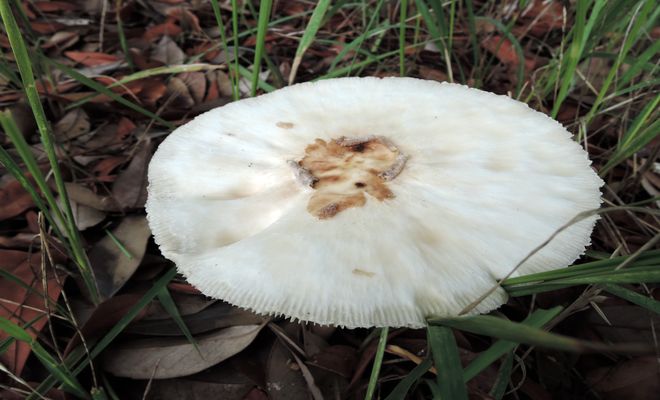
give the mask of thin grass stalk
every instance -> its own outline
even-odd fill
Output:
[[[649,14],[655,6],[655,1],[646,1],[645,4],[640,3],[637,8],[639,13],[635,12],[633,16],[634,20],[618,55],[613,66],[610,69],[607,76],[603,82],[597,97],[585,118],[585,123],[589,124],[599,109],[604,99],[609,88],[618,72],[620,67],[624,61],[626,56],[636,41],[642,28],[645,24]]]
[[[176,269],[172,268],[157,280],[149,291],[132,307],[123,316],[105,335],[102,339],[97,342],[87,357],[82,345],[76,348],[65,361],[65,366],[71,369],[73,375],[77,376],[91,363],[93,359],[100,355],[128,325],[160,292],[176,275]],[[26,400],[36,400],[42,395],[48,392],[58,381],[51,375],[41,382],[32,394]],[[78,364],[75,368],[71,367]]]
[[[8,1],[0,1],[0,12],[20,73],[27,98],[35,117],[43,146],[49,160],[57,189],[62,201],[65,216],[63,220],[71,246],[73,258],[80,272],[93,304],[99,304],[100,298],[93,272],[83,248],[79,232],[76,226],[72,210],[59,166],[59,161],[56,154],[54,144],[46,116],[37,91],[29,55],[18,26],[12,12]]]
[[[560,88],[554,103],[551,113],[552,118],[556,118],[560,108],[563,102],[567,97],[572,84],[575,72],[585,50],[586,45],[596,22],[599,18],[600,13],[607,3],[603,0],[596,0],[587,20],[587,11],[592,1],[584,1],[578,1],[576,5],[576,19],[571,35],[571,43],[567,53],[563,57],[563,61],[560,65],[561,74],[558,74],[560,82]]]
[[[262,59],[265,46],[265,39],[268,28],[268,24],[272,5],[272,0],[261,0],[259,8],[257,38],[256,43],[251,82],[251,95],[252,97],[256,96],[258,86],[260,69]]]
[[[216,20],[221,37],[222,45],[226,54],[227,62],[228,68],[229,66],[230,77],[232,84],[232,97],[234,101],[239,100],[240,96],[238,85],[238,81],[236,78],[238,75],[238,70],[235,66],[230,64],[228,55],[229,53],[228,42],[226,37],[225,28],[224,24],[222,20],[221,11],[217,0],[211,0],[211,5],[213,9]],[[237,45],[235,41],[234,46],[235,50]]]
[[[232,23],[233,45],[233,52],[234,56],[233,59],[234,65],[235,75],[231,77],[233,82],[238,92],[239,86],[239,80],[240,80],[238,71],[239,69],[239,44],[238,15],[238,7],[237,0],[231,0],[232,14]]]
[[[408,1],[406,0],[401,0],[400,8],[400,12],[399,41],[399,72],[401,77],[405,77],[405,44],[406,22],[407,15]]]
[[[373,397],[375,392],[379,377],[387,341],[388,331],[389,331],[388,327],[382,327],[380,333],[378,345],[374,360],[366,395],[365,396],[365,400],[371,400]]]
[[[324,19],[330,4],[330,0],[319,0],[308,22],[295,54],[288,79],[288,84],[290,85],[294,82],[296,75],[304,54],[314,41],[317,33]]]
[[[116,13],[117,31],[119,39],[121,49],[124,54],[124,58],[128,65],[131,70],[134,70],[135,68],[129,49],[123,27],[123,23],[121,15],[122,0],[116,0]]]
[[[472,0],[465,0],[465,5],[467,13],[468,21],[468,28],[470,40],[471,45],[472,49],[473,65],[475,66],[479,65],[480,57],[480,49],[478,43],[474,10],[474,8]]]
[[[44,193],[44,197],[55,213],[59,213],[58,219],[62,218],[60,210],[34,159],[25,140],[19,131],[9,112],[0,112],[0,123],[4,131],[18,150],[39,189]],[[5,149],[0,147],[0,162],[12,175],[30,195],[37,206],[41,210],[48,220],[57,237],[66,245],[65,238],[46,204],[35,188],[25,176],[17,163],[12,159],[10,154]]]

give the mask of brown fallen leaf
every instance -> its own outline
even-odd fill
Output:
[[[82,136],[90,131],[91,124],[88,116],[82,108],[75,108],[67,113],[54,125],[53,130],[58,139],[69,140]]]
[[[504,64],[516,66],[521,62],[515,50],[513,43],[508,39],[498,35],[491,35],[493,36],[488,36],[481,41],[481,46],[494,55]],[[536,64],[535,59],[524,59],[525,68],[528,72],[535,68]]]
[[[160,37],[164,35],[172,36],[176,36],[182,33],[182,29],[174,22],[174,19],[170,18],[164,23],[152,26],[147,28],[143,36],[143,39],[148,42],[151,42]]]
[[[159,61],[166,65],[174,65],[183,64],[185,60],[185,54],[177,44],[168,36],[164,34],[154,48],[150,57],[154,60]]]
[[[0,269],[22,281],[27,286],[25,287],[7,279],[0,279],[0,317],[4,317],[17,324],[23,326],[30,321],[34,321],[27,330],[31,337],[35,338],[47,322],[45,304],[45,298],[49,299],[51,306],[56,303],[62,289],[54,277],[49,277],[46,281],[46,291],[44,295],[42,281],[38,271],[41,271],[41,253],[35,253],[31,254],[26,252],[10,250],[0,250]],[[6,351],[0,354],[0,362],[19,377],[31,352],[30,344],[16,341],[8,347]],[[0,331],[0,342],[9,337],[4,331]],[[65,277],[60,278],[63,282]]]
[[[82,326],[80,330],[86,340],[90,340],[104,334],[111,328],[143,297],[143,293],[119,294],[103,302],[95,308],[88,303],[72,300],[72,306],[77,322]],[[67,344],[64,354],[66,356],[81,343],[80,335],[76,334],[72,338]],[[142,318],[148,312],[144,307],[133,320],[133,322]]]
[[[650,400],[657,399],[658,393],[660,393],[660,366],[656,357],[652,356],[635,358],[621,363],[613,368],[603,367],[592,370],[587,376],[587,381],[596,392],[605,400],[625,399],[630,400]]]
[[[105,299],[112,297],[126,282],[133,274],[143,258],[148,240],[151,235],[145,216],[125,216],[122,221],[111,233],[130,255],[126,255],[109,235],[105,237],[95,244],[89,253],[89,258],[93,267],[101,297]]]
[[[100,211],[112,212],[119,211],[120,208],[113,198],[109,196],[103,196],[99,194],[80,184],[66,181],[65,186],[70,199],[81,205],[87,206]]]
[[[519,19],[520,23],[524,24],[524,30],[514,30],[515,33],[523,32],[529,32],[532,36],[541,37],[555,29],[561,29],[563,25],[563,6],[561,1],[555,0],[548,1],[540,0],[532,0],[522,12]]]
[[[171,7],[166,10],[166,14],[171,17],[180,22],[182,26],[190,29],[196,32],[201,32],[202,30],[200,25],[199,18],[189,10],[185,8],[181,7]]]
[[[195,315],[200,312],[219,301],[219,300],[209,298],[204,296],[185,294],[170,292],[172,298],[181,316]],[[171,319],[170,315],[158,302],[154,302],[149,308],[144,320],[152,320]],[[244,325],[242,324],[231,324],[226,326],[240,325]],[[245,324],[257,323],[260,321],[247,323]]]
[[[112,195],[119,205],[124,209],[140,208],[144,206],[146,199],[147,171],[147,167],[152,155],[153,145],[150,140],[144,140],[138,144],[138,147],[127,168],[120,172],[112,188]]]
[[[224,302],[218,301],[208,306],[193,314],[183,315],[183,319],[191,334],[200,334],[221,328],[225,328],[238,325],[249,325],[262,323],[264,319],[257,315],[246,310],[241,309]],[[163,318],[159,319],[144,319],[139,322],[132,325],[126,329],[126,332],[148,335],[171,336],[179,336],[183,335],[178,325],[171,318],[165,311],[155,315]],[[180,313],[183,314],[191,310],[185,310],[186,307],[177,303]]]
[[[199,373],[186,377],[151,381],[151,389],[149,393],[149,399],[168,400],[178,400],[182,399],[201,400],[215,399],[230,400],[242,400],[252,388],[259,384],[251,377],[236,367],[235,363],[236,357],[232,357],[231,361],[219,364]]]
[[[110,63],[115,62],[120,60],[119,57],[109,54],[98,52],[74,51],[65,51],[64,55],[72,60],[77,62],[86,66],[96,66]]]
[[[344,345],[334,345],[327,347],[320,352],[313,356],[309,364],[344,377],[347,378],[351,378],[358,359],[356,349],[352,347]]]
[[[176,77],[172,77],[169,81],[167,85],[168,93],[172,99],[173,97],[172,106],[181,108],[186,109],[191,108],[195,103],[189,90],[187,85],[180,78]]]
[[[199,351],[185,339],[160,338],[156,339],[141,339],[129,341],[113,346],[105,353],[102,363],[105,370],[117,376],[138,379],[160,379],[180,377],[195,374],[221,362],[245,349],[256,337],[264,325],[242,325],[231,327],[196,338]]]
[[[70,199],[70,206],[73,214],[75,226],[81,231],[96,225],[105,219],[106,213],[99,210],[76,202]],[[56,201],[60,209],[64,212],[64,207],[61,200],[61,197],[57,197]],[[61,230],[65,228],[60,225]]]
[[[270,400],[309,400],[307,385],[294,358],[290,354],[286,348],[279,340],[275,340],[268,357],[266,368],[266,387]]]
[[[196,104],[203,102],[206,91],[207,84],[206,77],[204,72],[188,72],[177,75],[188,87],[190,93]]]
[[[60,31],[55,33],[46,41],[41,45],[41,49],[48,49],[56,47],[60,49],[68,48],[74,44],[79,40],[79,36],[76,32],[66,31]]]
[[[79,7],[75,4],[64,1],[36,1],[30,4],[39,11],[46,13],[52,13],[64,11],[73,11],[78,9]]]
[[[0,188],[0,221],[19,215],[28,209],[35,206],[34,205],[32,198],[27,191],[25,191],[19,182],[13,179]]]

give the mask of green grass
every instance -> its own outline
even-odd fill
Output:
[[[34,159],[26,148],[27,144],[19,139],[19,135],[11,135],[16,140],[14,144],[18,149],[22,148],[21,157],[27,162],[33,177],[37,179],[43,195],[47,198],[52,212],[56,214],[57,221],[64,227],[72,256],[84,281],[91,300],[97,304],[99,300],[99,294],[94,275],[84,250],[79,233],[76,226],[55,149],[50,126],[37,91],[31,63],[31,59],[13,14],[9,2],[0,2],[0,13],[19,69],[23,87],[38,127],[42,144],[48,158],[53,176],[64,212],[62,214],[45,184],[45,179],[37,177],[41,174]],[[7,125],[9,131],[13,130]]]
[[[98,302],[96,282],[67,197],[60,144],[54,141],[48,116],[55,114],[37,91],[35,71],[59,71],[93,91],[94,95],[66,105],[65,110],[88,107],[90,98],[104,94],[123,111],[170,130],[177,125],[157,111],[113,91],[113,87],[145,78],[224,68],[230,73],[233,100],[240,99],[240,81],[248,82],[250,96],[273,91],[287,83],[356,75],[379,75],[420,76],[422,65],[446,74],[447,80],[501,92],[507,91],[555,118],[571,106],[581,111],[578,117],[564,122],[576,135],[577,140],[589,149],[599,173],[609,184],[604,196],[615,193],[618,207],[602,210],[602,223],[611,231],[630,231],[628,226],[618,227],[608,219],[608,213],[630,213],[630,218],[647,227],[647,242],[640,251],[618,252],[628,247],[625,238],[608,247],[605,233],[596,241],[609,258],[586,262],[564,269],[504,279],[500,285],[515,300],[576,285],[617,297],[659,315],[660,303],[638,288],[660,282],[660,252],[651,249],[659,231],[642,218],[657,222],[657,212],[639,182],[645,178],[660,130],[657,61],[660,44],[651,40],[650,31],[658,22],[660,8],[651,0],[583,0],[568,8],[566,25],[542,37],[523,36],[514,29],[517,17],[506,20],[494,12],[495,2],[421,0],[409,1],[320,1],[293,15],[279,14],[278,3],[267,0],[257,2],[230,0],[231,13],[216,0],[209,2],[220,35],[217,45],[231,61],[223,67],[200,62],[203,55],[188,55],[187,64],[137,70],[129,52],[126,22],[117,18],[118,52],[122,53],[131,70],[111,85],[104,85],[58,59],[46,55],[38,45],[40,38],[25,22],[29,19],[10,2],[0,2],[0,14],[16,62],[4,57],[0,60],[0,74],[11,86],[24,92],[37,124],[40,140],[48,160],[48,173],[36,159],[9,112],[0,113],[0,123],[13,148],[0,150],[0,162],[25,188],[48,223],[49,231],[63,244],[84,284],[92,302]],[[502,399],[512,374],[514,357],[521,347],[541,347],[570,352],[637,352],[649,350],[626,344],[606,344],[559,335],[548,331],[563,319],[562,307],[547,310],[535,308],[517,322],[493,315],[448,319],[433,319],[427,332],[430,354],[387,394],[379,387],[388,329],[382,329],[365,398],[372,399],[377,392],[387,399],[401,398],[415,390],[448,398],[468,398],[465,384],[490,366],[498,366],[498,379],[490,394]],[[57,385],[77,397],[118,398],[106,378],[99,380],[102,386],[92,387],[80,377],[148,304],[157,299],[191,343],[196,343],[166,286],[176,274],[173,269],[167,271],[126,315],[87,350],[79,346],[61,364],[44,345],[24,332],[33,321],[20,325],[0,319],[0,328],[13,337],[0,345],[1,351],[17,340],[29,343],[47,377],[29,396],[35,400]],[[519,60],[538,54],[546,63],[529,74],[523,62],[511,68],[512,83],[502,84],[497,58],[482,49],[480,42],[490,34],[498,34],[510,41]],[[461,369],[452,330],[461,330],[486,337],[491,344],[465,367]],[[357,16],[355,24],[336,29],[336,19]],[[605,71],[590,71],[589,61],[604,61]],[[269,54],[265,41],[269,32],[278,37]],[[428,370],[434,364],[438,369],[438,377],[430,380]],[[67,309],[55,303],[55,311],[67,319]],[[288,77],[278,69],[285,63],[291,63]],[[285,30],[293,26],[297,33],[283,40]],[[264,67],[271,72],[271,79],[260,79]],[[256,36],[256,45],[250,48],[242,43]],[[322,57],[314,51],[330,48],[334,51]],[[635,187],[635,196],[625,196],[630,187]],[[18,280],[3,271],[2,279]],[[631,204],[645,197],[646,204]],[[432,43],[439,52],[426,50]]]

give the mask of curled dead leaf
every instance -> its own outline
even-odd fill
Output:
[[[209,368],[242,351],[255,339],[264,325],[242,325],[231,327],[196,338],[199,351],[189,342],[185,339],[158,338],[154,339],[141,339],[125,342],[111,347],[103,357],[103,366],[105,370],[117,376],[139,379],[164,379],[191,375]]]
[[[89,253],[89,258],[93,267],[101,297],[107,299],[114,295],[126,282],[133,274],[143,258],[148,240],[151,235],[145,216],[127,216],[112,232],[112,236],[108,235],[96,244]]]

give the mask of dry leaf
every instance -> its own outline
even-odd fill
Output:
[[[155,47],[151,55],[152,59],[167,65],[177,65],[185,63],[185,54],[177,44],[168,36],[163,36]]]
[[[151,387],[149,394],[149,399],[166,400],[204,400],[211,399],[234,400],[244,400],[246,396],[255,385],[248,381],[229,382],[229,383],[189,378],[191,379],[174,379],[156,380],[151,383]]]
[[[266,368],[266,387],[270,400],[309,400],[307,385],[296,362],[285,347],[279,340],[275,340],[268,357]]]
[[[115,294],[133,274],[143,258],[148,240],[151,235],[145,216],[129,216],[124,218],[120,224],[111,232],[114,236],[130,255],[130,257],[126,255],[109,235],[105,237],[94,246],[89,253],[89,258],[93,267],[101,297],[107,299]]]
[[[168,81],[167,87],[169,95],[173,98],[172,102],[173,106],[187,109],[188,108],[193,107],[195,103],[191,95],[187,85],[178,77],[173,77]]]
[[[105,219],[106,215],[105,213],[96,209],[78,203],[70,199],[70,204],[76,227],[81,231],[98,224]],[[64,212],[64,208],[60,197],[58,196],[56,200],[60,209]],[[64,231],[64,226],[59,227]]]
[[[0,221],[19,215],[28,209],[35,206],[34,205],[32,198],[27,191],[24,190],[21,184],[17,181],[12,179],[2,187],[0,189]]]
[[[70,140],[81,136],[85,134],[89,133],[91,125],[88,116],[82,108],[75,108],[64,115],[53,127],[54,132],[57,137],[64,140]]]
[[[183,319],[192,334],[198,334],[208,332],[212,330],[239,325],[245,325],[258,324],[263,322],[263,318],[246,310],[235,307],[222,301],[218,301],[202,309],[196,313],[189,315],[184,315]],[[160,316],[162,319],[145,319],[127,328],[126,332],[149,335],[172,336],[181,336],[182,332],[176,323],[164,311],[155,315],[156,317]],[[186,312],[185,307],[177,303],[180,313],[184,314]]]
[[[78,324],[82,325],[81,331],[86,340],[90,340],[106,333],[143,297],[143,293],[132,293],[116,295],[100,304],[96,308],[92,308],[89,303],[73,300],[72,305]],[[64,355],[67,355],[81,343],[80,336],[76,334],[67,344]],[[133,322],[142,318],[146,313],[146,308],[142,308],[138,314],[133,320]]]
[[[188,72],[177,75],[186,84],[193,99],[196,104],[203,102],[206,91],[206,78],[204,72]]]
[[[153,145],[149,139],[138,143],[138,148],[126,169],[120,172],[112,188],[112,195],[120,206],[125,209],[139,208],[144,206],[146,199],[147,171],[147,167],[152,155],[152,149]]]
[[[93,191],[79,184],[66,181],[65,186],[70,199],[82,205],[101,211],[119,211],[119,207],[111,196],[103,196],[93,192]]]
[[[635,358],[621,363],[613,368],[604,367],[593,370],[587,375],[587,380],[591,385],[593,390],[597,392],[603,400],[616,400],[620,399],[635,400],[650,400],[657,399],[658,393],[660,393],[660,366],[656,357],[649,356],[645,357]]]
[[[313,356],[309,364],[337,374],[346,378],[351,378],[358,360],[357,353],[353,347],[342,345],[334,345],[327,347],[317,354]]]
[[[7,279],[0,279],[0,296],[4,301],[0,301],[0,316],[24,327],[25,321],[34,321],[30,328],[26,328],[31,337],[35,338],[47,322],[45,315],[45,302],[42,282],[39,271],[41,271],[41,253],[35,253],[31,254],[26,252],[10,250],[0,250],[0,268],[6,272],[21,280],[26,286],[19,285]],[[23,342],[16,341],[8,347],[6,351],[0,355],[0,362],[15,374],[20,376],[26,361],[31,352],[30,344]],[[47,282],[47,296],[52,304],[57,302],[62,288],[53,277],[48,277]],[[9,336],[0,330],[0,342]],[[66,278],[62,276],[62,281]]]
[[[116,56],[104,53],[96,52],[74,51],[63,52],[65,56],[77,62],[86,66],[96,66],[116,62],[121,60]]]
[[[138,379],[164,379],[191,375],[204,370],[242,351],[256,338],[263,325],[242,325],[228,328],[196,338],[199,351],[185,339],[140,339],[126,342],[111,347],[106,353],[103,359],[103,368],[116,376]]]

